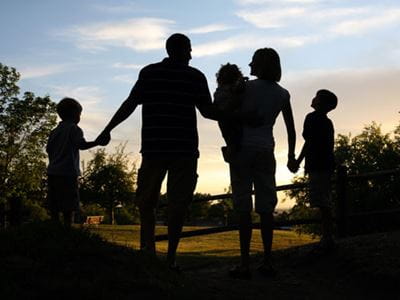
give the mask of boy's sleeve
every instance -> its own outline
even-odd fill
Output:
[[[303,132],[302,134],[304,139],[306,140],[310,140],[312,136],[312,121],[309,115],[307,115],[304,122],[303,128]]]
[[[72,126],[70,136],[72,144],[78,148],[79,148],[79,146],[85,143],[86,143],[83,132],[81,128],[77,126]]]

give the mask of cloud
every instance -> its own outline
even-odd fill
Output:
[[[209,33],[222,31],[226,31],[232,29],[233,27],[228,25],[222,24],[211,24],[209,25],[208,25],[191,29],[186,32],[189,34],[204,34]]]
[[[65,65],[47,65],[49,66],[31,67],[24,67],[18,68],[19,71],[22,79],[29,79],[48,76],[60,73],[62,73],[69,70],[70,68],[69,66]]]
[[[253,34],[254,35],[240,35],[217,41],[213,41],[193,46],[193,57],[199,57],[216,55],[233,51],[245,49],[254,49],[260,47],[264,47],[268,46],[276,48],[292,48],[304,46],[306,44],[318,41],[321,38],[317,36],[290,36],[282,37]]]
[[[165,39],[172,31],[172,27],[176,22],[167,19],[153,18],[135,18],[120,22],[98,23],[81,26],[76,26],[68,30],[64,35],[73,39],[79,48],[93,50],[105,50],[109,47],[125,47],[133,49],[136,51],[144,51],[160,49],[164,48]]]
[[[308,4],[317,3],[321,1],[319,0],[237,0],[236,2],[241,5],[253,5],[270,4],[274,3],[275,4],[280,3],[278,4],[287,3],[297,3]]]
[[[137,4],[135,3],[128,3],[120,5],[115,5],[97,4],[93,6],[93,8],[99,11],[111,14],[116,14],[125,13],[123,14],[137,12],[140,10],[142,12],[144,9]]]
[[[364,15],[374,10],[370,7],[330,8],[321,8],[314,6],[307,7],[279,6],[272,6],[262,9],[242,10],[236,13],[237,16],[258,28],[275,28],[286,27],[292,23],[297,24],[301,23],[303,24],[337,22],[340,18]]]
[[[145,65],[137,64],[126,64],[120,63],[116,63],[112,65],[115,68],[127,69],[138,70],[142,69],[144,66]]]
[[[236,14],[238,16],[247,22],[259,28],[276,28],[285,26],[290,19],[295,20],[300,17],[305,15],[307,9],[300,7],[291,7],[289,8],[269,9],[246,11],[240,11]]]
[[[113,80],[125,83],[134,84],[137,78],[131,74],[125,74],[121,75],[117,75],[112,78]]]
[[[334,33],[342,35],[351,35],[360,34],[384,27],[392,24],[400,22],[400,9],[390,9],[379,11],[376,15],[371,15],[366,18],[358,19],[347,20],[339,23],[332,26],[330,30]]]
[[[93,86],[77,86],[73,87],[69,86],[51,86],[52,94],[58,97],[58,98],[69,97],[76,99],[83,105],[84,109],[87,107],[95,108],[97,104],[101,103],[104,99],[104,96],[102,92],[99,87]]]

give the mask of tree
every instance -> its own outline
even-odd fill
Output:
[[[6,206],[11,207],[10,223],[16,223],[20,222],[19,213],[23,205],[28,201],[35,203],[42,202],[45,197],[46,155],[44,150],[48,135],[56,123],[55,103],[52,102],[49,96],[37,97],[31,92],[26,92],[19,98],[20,90],[17,83],[21,76],[14,68],[6,66],[0,63],[0,203],[1,225],[6,225],[4,216]]]
[[[335,141],[335,157],[338,165],[343,165],[347,167],[349,174],[362,174],[368,172],[398,168],[400,165],[400,123],[396,128],[392,134],[388,133],[382,133],[381,126],[374,122],[371,125],[365,126],[361,134],[354,137],[350,135],[339,135]],[[348,210],[354,213],[357,212],[397,208],[400,206],[400,181],[399,176],[391,176],[371,180],[357,181],[350,181],[348,189],[347,202]],[[312,217],[314,212],[309,209],[309,193],[307,189],[287,190],[286,195],[296,200],[296,205],[290,210],[290,218],[294,219]],[[318,226],[307,225],[301,227],[301,230],[313,233],[318,233]],[[307,182],[304,176],[294,178],[293,182],[298,183]]]
[[[97,203],[106,210],[108,219],[111,224],[115,224],[115,218],[114,213],[115,207],[119,204],[125,205],[133,202],[136,185],[136,181],[137,173],[135,163],[129,161],[128,155],[124,152],[126,144],[121,144],[116,148],[116,152],[112,154],[107,154],[104,149],[99,149],[93,152],[93,157],[88,163],[86,168],[84,168],[83,175],[81,179],[81,201],[84,203]]]

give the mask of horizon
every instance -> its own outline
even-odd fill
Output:
[[[94,139],[129,93],[142,66],[163,60],[166,55],[164,48],[165,39],[174,32],[182,32],[191,38],[193,51],[190,65],[199,69],[206,75],[211,94],[216,90],[215,75],[221,64],[228,62],[237,64],[246,76],[249,72],[248,64],[255,50],[262,47],[271,47],[277,50],[281,59],[283,74],[281,83],[290,93],[297,135],[296,155],[300,150],[303,140],[301,134],[304,117],[310,111],[311,100],[318,89],[326,88],[336,93],[339,99],[338,108],[329,115],[335,126],[335,134],[359,134],[365,126],[375,121],[382,125],[383,132],[392,132],[399,122],[399,117],[400,39],[397,33],[400,28],[400,2],[393,0],[375,1],[315,0],[223,0],[219,1],[205,0],[200,3],[178,0],[167,2],[86,0],[82,1],[36,1],[6,0],[2,2],[0,33],[5,41],[0,50],[0,62],[17,69],[21,74],[20,91],[32,91],[38,96],[49,95],[55,103],[65,96],[76,98],[83,106],[81,126],[87,140]],[[199,178],[196,193],[222,194],[229,185],[229,167],[223,161],[220,149],[224,144],[216,122],[204,119],[198,113],[198,127],[200,142]],[[139,161],[141,115],[138,108],[131,117],[112,132],[112,142],[106,149],[111,152],[118,143],[128,141],[127,149],[133,160]],[[287,141],[281,115],[275,127],[277,170],[277,185],[290,183],[294,176],[286,169]],[[277,209],[285,209],[292,205],[280,201]],[[81,157],[86,160],[90,158],[90,151],[81,151]]]

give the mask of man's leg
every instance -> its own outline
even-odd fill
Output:
[[[197,181],[197,158],[183,158],[171,162],[168,172],[167,194],[168,198],[168,245],[167,262],[170,266],[174,266],[176,262],[176,252],[178,247],[184,221],[188,207],[192,200]]]
[[[155,209],[147,207],[139,207],[141,225],[140,228],[140,249],[147,251],[150,253],[155,254],[155,218],[156,220],[155,213]]]
[[[149,252],[155,255],[155,238],[154,240],[155,233],[156,207],[159,197],[162,182],[166,174],[166,170],[163,166],[163,161],[161,160],[143,158],[138,174],[136,198],[136,203],[139,208],[141,224],[140,231],[140,248]]]
[[[322,240],[321,240],[324,244],[325,247],[330,248],[334,247],[333,232],[333,220],[331,210],[329,207],[322,207],[320,208],[321,216],[322,236]]]

